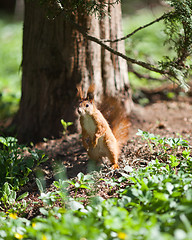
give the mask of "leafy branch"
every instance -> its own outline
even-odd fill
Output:
[[[178,0],[171,0],[165,1],[172,7],[172,11],[165,13],[161,16],[153,21],[136,29],[132,32],[123,37],[116,39],[111,40],[101,39],[98,38],[89,34],[89,30],[81,26],[74,21],[76,14],[80,15],[90,15],[94,14],[101,18],[107,14],[107,6],[112,5],[119,3],[119,0],[115,0],[110,2],[100,1],[99,2],[95,1],[73,0],[66,1],[60,0],[55,1],[53,0],[40,0],[41,3],[46,3],[48,6],[48,8],[53,15],[52,19],[53,19],[62,13],[67,21],[87,39],[96,43],[112,53],[126,60],[127,62],[138,65],[150,71],[156,72],[161,74],[165,77],[183,87],[187,92],[188,86],[185,81],[189,73],[192,68],[191,66],[186,65],[187,60],[192,53],[192,2],[191,0],[186,0],[182,1]],[[144,29],[161,20],[164,20],[165,26],[165,32],[167,36],[167,41],[165,42],[171,46],[176,53],[176,57],[172,59],[166,55],[163,60],[159,62],[157,66],[153,65],[149,63],[131,58],[107,45],[106,43],[111,42],[118,42],[126,39],[132,36],[139,31]],[[53,5],[55,6],[53,9]]]
[[[85,37],[89,40],[94,42],[100,45],[112,53],[126,60],[127,61],[140,66],[151,71],[164,75],[170,80],[174,82],[175,82],[182,87],[187,91],[188,89],[188,85],[185,83],[184,78],[181,78],[177,70],[173,71],[173,69],[165,68],[159,68],[149,63],[144,62],[133,58],[131,58],[120,52],[114,49],[103,42],[103,40],[96,38],[96,37],[89,34],[88,31],[85,31],[84,28],[77,24],[73,22],[73,26]]]
[[[121,0],[107,1],[103,1],[91,0],[92,1],[79,0],[39,0],[40,3],[46,10],[48,18],[53,19],[54,19],[62,12],[66,13],[65,14],[65,18],[68,19],[74,19],[72,18],[79,14],[82,15],[87,15],[87,16],[91,15],[95,15],[99,18],[101,18],[109,14],[107,10],[109,6],[114,6],[114,5],[119,3],[120,1]]]
[[[153,77],[149,74],[143,74],[139,72],[134,69],[131,63],[128,63],[128,68],[130,73],[131,72],[137,76],[138,78],[143,79],[151,80],[156,81],[166,81],[166,78],[165,77],[159,78]]]
[[[139,27],[132,32],[128,34],[127,35],[117,39],[111,40],[105,40],[104,38],[103,42],[108,42],[112,43],[124,40],[131,37],[133,35],[139,31],[144,29],[145,28],[146,28],[157,22],[158,22],[166,18],[167,16],[167,15],[165,12],[163,15],[153,21],[149,23]]]
[[[166,33],[168,37],[167,41],[177,54],[177,57],[172,60],[172,64],[183,70],[185,69],[185,73],[191,66],[186,65],[187,58],[192,54],[192,5],[192,1],[188,0],[181,1],[177,0],[167,1],[170,5],[170,6],[174,8],[174,11],[169,14],[165,20],[165,27],[166,25],[165,33]]]

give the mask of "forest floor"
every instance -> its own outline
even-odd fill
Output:
[[[88,160],[87,154],[83,148],[80,136],[77,134],[70,135],[64,138],[38,143],[35,147],[43,151],[48,155],[49,159],[48,161],[43,163],[32,177],[30,183],[25,186],[22,190],[22,192],[27,191],[30,193],[28,197],[31,202],[39,201],[39,206],[31,206],[33,210],[28,213],[29,218],[38,214],[38,209],[41,205],[38,198],[39,192],[34,178],[43,176],[45,180],[47,192],[55,189],[52,184],[54,180],[58,180],[60,178],[75,178],[79,172],[86,174],[91,172],[97,179],[105,178],[120,177],[122,172],[124,172],[125,165],[133,168],[144,167],[152,160],[156,160],[156,154],[151,152],[148,145],[143,141],[141,137],[136,135],[139,129],[164,137],[181,137],[192,143],[192,137],[191,133],[192,129],[192,97],[191,93],[183,95],[177,94],[175,95],[174,99],[168,100],[166,91],[169,91],[164,89],[157,90],[158,89],[152,91],[148,90],[142,90],[142,95],[144,94],[151,102],[145,107],[136,104],[130,118],[132,124],[130,128],[129,142],[123,147],[119,161],[120,169],[116,170],[112,170],[109,161],[106,160],[100,167],[96,166]],[[98,185],[97,195],[104,197],[102,198],[116,197],[116,192],[114,187],[113,191],[106,188],[106,184],[102,184],[101,180]],[[76,196],[87,198],[85,189],[80,189]],[[74,196],[75,192],[72,185],[69,190],[71,196]],[[36,174],[41,171],[40,175]]]

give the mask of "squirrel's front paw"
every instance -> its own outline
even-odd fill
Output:
[[[93,148],[95,148],[98,142],[98,139],[97,138],[93,140],[92,144]]]

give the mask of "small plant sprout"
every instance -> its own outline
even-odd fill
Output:
[[[149,146],[150,152],[153,153],[153,146],[155,143],[155,147],[158,143],[158,136],[156,136],[153,134],[148,133],[147,131],[143,131],[139,129],[138,128],[138,132],[136,134],[137,136],[141,136],[143,140],[146,140]]]
[[[176,172],[176,167],[180,164],[180,160],[175,156],[174,155],[170,155],[169,157],[170,163],[172,168],[175,168],[175,174]]]
[[[73,122],[66,122],[62,119],[61,118],[61,123],[63,127],[63,135],[65,136],[67,132],[67,128],[72,125],[73,125]]]
[[[156,148],[158,147],[161,153],[163,153],[169,160],[169,156],[170,154],[175,155],[179,149],[181,149],[185,150],[189,149],[189,145],[188,141],[181,138],[177,138],[171,137],[168,138],[164,137],[160,137],[159,135],[155,136],[156,135],[140,130],[140,128],[136,134],[136,135],[141,136],[143,140],[147,141],[151,153],[153,153],[153,148],[156,147]]]
[[[92,179],[93,176],[91,175],[84,175],[81,171],[79,174],[78,172],[77,178],[70,180],[65,180],[65,182],[73,186],[75,190],[75,196],[77,195],[77,191],[80,189],[86,189],[91,190],[91,185],[95,182]]]
[[[3,203],[4,207],[6,208],[7,212],[22,212],[26,209],[27,205],[26,199],[25,201],[24,198],[28,196],[28,192],[23,193],[23,194],[18,197],[16,191],[14,191],[12,186],[7,182],[4,183],[1,193],[2,197],[0,198],[0,202]],[[3,209],[2,207],[1,209]]]

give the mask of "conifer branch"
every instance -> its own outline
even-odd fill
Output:
[[[170,69],[161,69],[151,64],[131,58],[122,53],[118,51],[117,51],[106,44],[100,39],[97,38],[89,34],[88,33],[88,32],[84,30],[84,28],[77,24],[73,22],[73,26],[85,37],[89,40],[94,42],[100,45],[110,52],[124,59],[128,62],[130,62],[133,64],[139,65],[140,66],[151,71],[159,73],[166,76],[170,81],[175,82],[179,85],[180,85],[186,90],[184,91],[188,91],[189,87],[188,86],[181,78],[177,77],[177,72]],[[172,79],[173,77],[174,79],[174,80]]]
[[[168,74],[170,73],[166,70],[163,70],[156,67],[148,63],[138,60],[129,57],[122,53],[118,51],[117,51],[106,44],[100,39],[95,37],[91,35],[86,31],[79,25],[73,22],[73,26],[85,37],[89,40],[94,42],[100,45],[105,48],[105,49],[118,56],[133,64],[136,64],[151,71],[153,71],[162,74]]]
[[[131,72],[137,76],[138,78],[142,79],[142,78],[155,81],[164,81],[167,79],[165,77],[161,78],[159,78],[153,77],[148,74],[143,74],[137,71],[133,68],[132,64],[128,63],[128,68],[130,73]]]
[[[170,11],[169,13],[165,13],[161,16],[153,21],[140,27],[136,29],[131,33],[121,38],[112,40],[100,39],[96,37],[89,34],[88,30],[79,25],[72,20],[62,4],[59,5],[60,10],[57,13],[53,18],[53,19],[60,14],[63,13],[66,19],[66,20],[70,22],[74,29],[78,30],[81,34],[89,40],[94,42],[98,44],[110,52],[120,57],[133,64],[136,64],[142,67],[151,71],[159,73],[165,76],[170,80],[176,82],[182,86],[187,92],[188,86],[185,81],[186,76],[189,71],[189,67],[185,65],[186,58],[192,53],[190,48],[192,44],[191,29],[191,15],[192,7],[191,2],[187,2],[187,7],[180,2],[180,0],[170,0],[171,7],[174,7],[174,11]],[[130,37],[139,31],[150,26],[151,25],[162,20],[164,19],[167,26],[167,32],[169,43],[172,42],[177,53],[177,57],[172,60],[167,56],[167,61],[163,61],[159,62],[159,66],[155,66],[151,64],[131,58],[107,45],[106,43],[113,43],[121,41],[126,39]],[[177,32],[179,24],[176,22],[178,21],[183,24],[184,36],[178,32]],[[100,9],[100,14],[102,15],[104,9]],[[98,12],[97,5],[93,12],[95,11]],[[176,32],[176,40],[173,36]],[[103,2],[104,5],[99,5],[104,7],[105,2]],[[83,5],[84,8],[89,6]],[[90,13],[90,11],[86,11],[86,13]],[[116,0],[113,4],[118,1],[120,0]]]
[[[106,42],[108,42],[113,43],[124,40],[131,37],[133,35],[137,32],[152,25],[153,24],[162,20],[166,18],[167,14],[166,12],[166,14],[164,13],[163,15],[153,21],[149,23],[139,27],[132,32],[123,37],[116,39],[112,40],[108,40],[104,39],[101,41]]]

